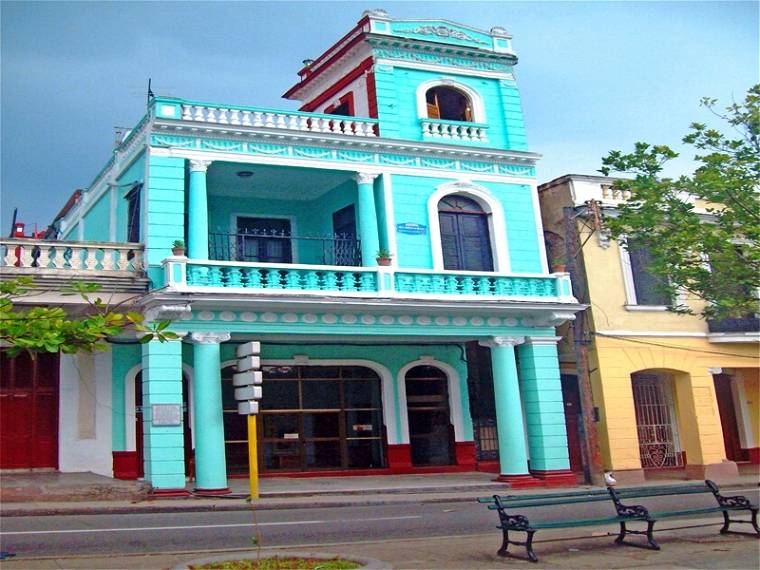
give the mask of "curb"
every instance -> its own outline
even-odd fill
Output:
[[[312,558],[323,559],[327,560],[335,558],[339,558],[356,562],[362,565],[363,570],[391,570],[392,566],[388,563],[377,559],[361,557],[336,553],[312,552],[306,552],[284,548],[280,550],[268,549],[259,551],[253,550],[246,551],[229,554],[219,555],[202,558],[191,559],[175,566],[170,570],[186,570],[192,566],[208,564],[233,560],[267,558],[278,556],[287,557]]]

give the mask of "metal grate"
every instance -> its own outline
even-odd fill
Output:
[[[642,466],[644,469],[682,467],[682,455],[676,451],[676,428],[674,420],[673,405],[669,390],[664,385],[665,380],[655,375],[637,375],[632,380],[637,429]]]
[[[480,461],[499,460],[499,447],[496,420],[495,418],[473,418],[473,425],[476,447],[476,459]]]

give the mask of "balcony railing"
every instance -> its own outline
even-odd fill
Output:
[[[192,260],[182,257],[171,257],[164,261],[167,285],[178,290],[214,288],[238,292],[263,292],[277,294],[293,294],[342,295],[372,297],[485,299],[544,300],[573,302],[568,274],[558,274],[546,276],[505,275],[459,272],[413,271],[388,267],[346,267],[292,264],[256,263]]]
[[[451,121],[439,119],[427,119],[421,119],[422,135],[424,139],[448,139],[458,141],[487,142],[487,125],[478,123],[455,121]]]
[[[0,240],[0,263],[6,275],[29,273],[43,274],[49,271],[65,271],[90,274],[102,273],[130,275],[142,274],[143,266],[143,244],[131,243],[87,242],[73,242],[18,238],[5,238]]]
[[[209,233],[209,255],[212,260],[223,261],[278,263],[290,263],[297,259],[315,265],[348,266],[357,266],[361,264],[360,242],[356,237],[346,234],[336,234],[321,236],[295,236],[283,231],[271,231],[262,230],[240,233]]]
[[[247,127],[257,127],[314,133],[350,135],[360,137],[378,137],[378,123],[376,119],[294,111],[283,111],[252,107],[230,106],[221,106],[199,103],[181,102],[181,120],[199,123]]]

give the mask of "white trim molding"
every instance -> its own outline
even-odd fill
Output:
[[[440,184],[428,199],[428,216],[433,263],[433,269],[437,271],[444,271],[444,266],[438,209],[439,202],[446,196],[455,194],[468,197],[476,201],[488,216],[488,225],[495,272],[510,273],[510,266],[507,231],[504,213],[501,202],[491,195],[486,188],[465,180]]]
[[[230,340],[231,336],[229,332],[192,332],[190,335],[191,339],[194,344],[219,344]]]

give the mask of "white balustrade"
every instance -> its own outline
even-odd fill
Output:
[[[0,240],[0,264],[5,272],[11,274],[15,268],[31,270],[35,272],[58,271],[72,271],[96,274],[101,273],[126,272],[132,274],[141,273],[143,269],[143,253],[141,244],[97,242],[71,242],[33,239],[5,238]]]
[[[215,107],[200,105],[182,104],[182,121],[201,122],[225,125],[263,127],[280,130],[303,131],[367,137],[377,137],[376,120],[341,116],[329,117],[316,114],[268,111],[244,110],[225,107]],[[478,127],[462,127],[454,125],[446,127],[446,135],[435,134],[431,136],[442,136],[446,138],[461,138],[467,140],[485,140],[485,129]],[[431,134],[431,124],[423,124],[423,129],[427,134]],[[441,130],[441,124],[435,123],[432,127],[438,134]]]
[[[431,120],[421,119],[421,128],[423,138],[440,138],[456,140],[461,140],[473,142],[487,142],[487,127],[469,123],[443,122],[436,120]]]

